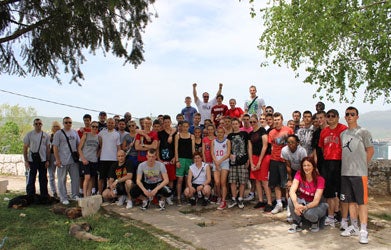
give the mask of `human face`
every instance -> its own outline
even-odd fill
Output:
[[[121,164],[125,162],[125,152],[121,150],[117,152],[117,161]]]
[[[287,141],[288,148],[289,148],[291,152],[295,152],[297,150],[298,144],[295,138],[291,137],[289,137]]]
[[[281,128],[283,124],[283,120],[281,116],[278,116],[273,118],[274,123],[274,127],[277,129],[281,129]]]
[[[159,124],[154,124],[153,126],[153,130],[157,132],[159,132],[161,128],[161,125]]]
[[[248,117],[243,117],[242,119],[243,125],[247,126],[246,127],[250,125],[249,120],[250,122],[250,118]]]
[[[264,110],[266,111],[264,112],[268,113],[273,114],[273,109],[269,108],[268,108]]]
[[[109,130],[113,130],[115,127],[115,120],[111,118],[110,117],[107,121],[107,129]]]
[[[54,133],[59,130],[60,130],[60,126],[55,124],[56,125],[52,125],[52,132]]]
[[[64,119],[63,122],[64,129],[68,130],[71,129],[72,125],[72,119],[68,118],[66,119]]]
[[[303,120],[306,127],[310,126],[312,123],[312,115],[308,113],[307,113],[303,115]]]
[[[136,123],[132,122],[131,123],[130,122],[128,126],[130,131],[134,131],[136,128]]]
[[[120,131],[124,131],[126,127],[126,123],[124,121],[120,121],[118,124],[118,130]]]
[[[194,133],[195,138],[201,138],[201,133],[202,135],[201,129],[196,129],[195,128]]]
[[[193,158],[193,160],[195,164],[199,164],[202,163],[202,157],[199,155],[195,155]]]
[[[232,127],[234,131],[239,131],[240,129],[240,125],[239,121],[235,120],[233,121],[232,122]]]
[[[90,127],[91,123],[91,119],[89,118],[84,118],[83,120],[85,127],[88,127],[86,128]]]
[[[152,154],[148,152],[147,155],[147,159],[148,163],[154,164],[153,163],[155,162],[156,158],[156,153],[154,154]]]
[[[329,126],[333,126],[337,124],[339,120],[339,117],[335,114],[331,112],[326,115],[327,120],[326,118],[327,123]]]
[[[319,126],[324,126],[326,123],[325,124],[326,120],[325,116],[322,112],[321,114],[316,114],[316,118],[318,119]]]
[[[273,127],[274,125],[273,117],[269,116],[265,118],[266,120],[266,122],[269,127]]]
[[[104,115],[99,115],[99,120],[101,123],[105,123],[106,121],[107,115],[106,115],[102,114]]]
[[[289,123],[286,125],[294,130],[295,128],[295,124],[293,120],[291,120],[287,122]]]
[[[144,125],[144,129],[146,130],[150,130],[152,125],[152,121],[147,119],[145,119],[143,123]]]
[[[314,167],[311,162],[307,161],[304,161],[303,164],[303,169],[306,175],[310,176],[310,174],[311,176],[314,169]]]
[[[91,126],[91,130],[93,133],[97,133],[98,131],[98,127],[99,129],[98,123],[92,123]]]
[[[170,119],[166,119],[163,121],[163,125],[164,129],[169,129],[171,126],[171,120]]]
[[[294,113],[293,113],[292,117],[295,122],[299,122],[301,117],[300,113],[296,112]]]
[[[249,89],[250,95],[252,98],[256,96],[257,91],[255,87],[250,87]]]
[[[263,115],[261,115],[260,120],[259,119],[261,126],[265,127],[267,125],[265,116]]]
[[[224,129],[220,127],[220,128],[217,129],[216,134],[218,139],[221,140],[224,138],[225,130]]]
[[[219,96],[216,100],[219,105],[222,104],[223,99],[220,97]]]
[[[131,113],[127,112],[126,112],[124,116],[125,120],[128,121],[132,119],[132,117]]]
[[[256,119],[252,118],[251,118],[249,122],[252,127],[254,128],[258,127],[258,121]]]
[[[203,92],[203,99],[204,103],[207,103],[209,99],[209,95],[206,91],[204,94]]]
[[[35,130],[37,131],[41,131],[42,128],[42,124],[43,125],[41,120],[37,119],[38,120],[35,120],[33,125]]]
[[[189,106],[187,107],[191,106],[191,98],[186,98],[185,101],[186,106]]]
[[[234,109],[236,105],[236,102],[234,100],[230,100],[229,103],[231,109]]]
[[[201,116],[199,115],[195,115],[193,119],[193,123],[196,125],[199,125],[201,120]]]
[[[230,119],[224,119],[224,125],[226,128],[230,128],[232,125],[232,120]]]
[[[214,134],[215,130],[213,126],[208,126],[207,129],[209,137],[210,136],[214,136]]]
[[[181,131],[184,132],[188,132],[189,128],[189,124],[188,123],[184,123],[183,122]]]
[[[353,124],[357,123],[357,121],[359,117],[357,113],[354,109],[348,109],[350,110],[346,110],[345,115],[345,119],[348,125],[349,124]]]

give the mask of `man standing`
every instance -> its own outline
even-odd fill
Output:
[[[58,184],[58,188],[60,200],[64,205],[70,204],[67,198],[66,179],[67,173],[69,173],[71,180],[71,199],[78,199],[79,189],[79,165],[78,156],[74,154],[77,151],[80,140],[79,136],[75,130],[71,129],[72,125],[72,119],[69,117],[63,117],[63,124],[64,128],[56,132],[53,139],[53,148],[55,159],[55,164],[57,168]]]
[[[338,111],[334,109],[330,109],[326,114],[326,120],[329,126],[324,128],[321,132],[319,142],[319,146],[323,151],[324,162],[321,168],[321,174],[325,179],[325,188],[323,194],[329,206],[328,211],[328,216],[325,221],[325,225],[335,226],[334,212],[339,212],[339,196],[341,188],[341,168],[342,146],[340,138],[340,134],[348,128],[339,122],[339,115]]]
[[[245,113],[252,115],[252,114],[256,114],[258,118],[261,114],[265,112],[266,105],[265,107],[265,101],[261,98],[260,98],[256,95],[257,91],[256,87],[253,84],[249,89],[250,95],[250,99],[245,102],[244,107]]]
[[[292,114],[292,118],[294,122],[294,132],[296,133],[297,131],[300,127],[301,116],[301,112],[297,110],[295,110]]]
[[[194,125],[193,124],[194,115],[197,113],[197,109],[196,109],[190,105],[192,101],[190,96],[188,96],[185,98],[185,102],[186,106],[181,110],[181,114],[183,115],[185,120],[189,122],[190,126]]]
[[[48,194],[47,182],[48,184],[47,175],[47,169],[49,165],[50,150],[49,141],[49,135],[42,131],[42,121],[38,118],[33,121],[34,130],[33,130],[26,134],[23,141],[24,142],[23,151],[24,160],[26,169],[29,173],[27,182],[26,191],[27,195],[31,196],[35,195],[35,184],[37,172],[39,172],[40,195],[47,198]]]
[[[100,157],[99,171],[99,175],[98,190],[101,195],[106,184],[108,177],[109,171],[112,165],[116,163],[117,157],[117,152],[121,149],[120,146],[121,145],[120,140],[120,135],[115,129],[115,121],[112,117],[107,120],[107,129],[100,131],[99,135],[102,139],[102,147]]]
[[[211,117],[211,109],[213,106],[217,104],[217,102],[216,98],[213,98],[210,102],[209,99],[209,93],[205,92],[203,94],[203,101],[202,101],[198,98],[196,88],[198,83],[194,83],[193,86],[193,92],[194,100],[197,106],[199,114],[200,112],[201,114],[201,125],[205,125],[204,124],[205,119],[210,119]],[[223,85],[222,83],[219,83],[219,89],[216,95],[217,96],[221,94]]]
[[[106,128],[107,128],[106,119],[107,119],[107,115],[105,111],[101,111],[99,114],[99,118],[98,116],[99,122],[99,129],[98,127],[99,132]]]
[[[306,151],[308,156],[310,156],[311,155],[313,150],[312,145],[312,139],[314,131],[312,124],[312,112],[307,110],[303,112],[303,117],[304,127],[297,130],[296,134],[298,137],[300,144]]]
[[[359,115],[358,110],[354,107],[347,107],[345,114],[345,119],[348,125],[348,129],[341,133],[342,149],[341,189],[342,215],[341,228],[345,228],[345,231],[340,234],[343,236],[348,236],[359,235],[359,242],[366,245],[368,241],[367,223],[368,217],[368,165],[372,158],[374,153],[374,149],[371,135],[369,131],[359,126],[357,122]],[[349,211],[351,226],[347,227],[348,223],[347,216]],[[359,216],[361,226],[361,230],[359,232],[358,221]],[[357,214],[357,204],[358,206],[358,217]]]
[[[211,119],[214,123],[216,127],[217,127],[222,124],[225,112],[226,113],[228,109],[228,107],[224,104],[222,102],[224,97],[220,94],[219,96],[218,94],[216,98],[217,104],[212,107],[211,110]]]
[[[283,211],[282,196],[282,189],[286,187],[287,181],[287,173],[286,164],[285,160],[281,157],[281,153],[282,149],[287,143],[287,139],[289,135],[293,134],[293,130],[289,127],[283,125],[283,118],[282,113],[276,112],[273,114],[274,122],[274,128],[269,132],[268,141],[271,145],[271,158],[269,170],[269,187],[275,190],[276,200],[277,204],[271,212],[272,214],[276,214]]]

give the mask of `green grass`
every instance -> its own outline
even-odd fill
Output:
[[[17,194],[4,194],[0,196],[0,244],[3,237],[8,237],[2,249],[21,249],[25,250],[30,249],[174,249],[170,245],[156,238],[146,231],[132,225],[130,220],[125,221],[118,217],[101,212],[89,217],[71,220],[62,215],[57,215],[50,211],[51,206],[41,205],[32,205],[26,208],[18,210],[7,208],[8,202],[4,200],[5,197],[12,198]],[[71,223],[89,222],[92,227],[91,234],[108,238],[110,242],[102,242],[82,241],[70,236],[68,232]],[[19,216],[25,213],[25,217]]]
[[[391,214],[384,213],[378,214],[371,213],[370,215],[375,217],[381,219],[388,221],[391,221]]]

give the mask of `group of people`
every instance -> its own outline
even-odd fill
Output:
[[[317,232],[323,224],[333,226],[340,220],[341,236],[359,236],[359,243],[368,243],[367,220],[368,213],[367,166],[373,155],[372,139],[370,133],[358,125],[359,112],[355,107],[348,107],[345,112],[346,125],[339,123],[339,112],[333,108],[326,112],[323,102],[316,103],[316,112],[304,111],[301,118],[301,111],[293,111],[291,120],[284,125],[283,115],[265,104],[264,100],[257,96],[256,86],[249,86],[250,98],[244,103],[244,109],[237,107],[235,99],[229,99],[229,107],[223,104],[222,85],[220,83],[216,96],[209,101],[209,93],[203,92],[201,101],[197,93],[197,84],[193,83],[193,96],[197,108],[191,106],[192,100],[189,96],[184,99],[186,105],[176,117],[177,125],[173,126],[170,115],[161,115],[154,121],[149,117],[141,118],[138,125],[127,111],[122,119],[118,115],[107,119],[106,112],[99,112],[99,121],[92,121],[92,117],[87,114],[83,117],[84,126],[77,131],[72,129],[72,118],[63,117],[62,130],[59,122],[53,122],[51,136],[42,130],[42,120],[34,119],[34,129],[24,137],[24,156],[26,168],[30,170],[26,190],[28,195],[35,195],[35,178],[39,171],[40,195],[48,195],[47,170],[52,196],[58,196],[62,204],[69,205],[69,200],[98,193],[106,200],[117,200],[117,204],[131,209],[137,199],[141,204],[141,209],[147,209],[154,199],[161,210],[165,209],[166,203],[173,205],[175,200],[179,207],[186,200],[192,205],[199,203],[205,206],[212,202],[216,203],[219,210],[236,207],[243,209],[247,201],[258,199],[254,207],[275,214],[282,212],[287,205],[287,218],[292,224],[287,232],[293,233],[302,230],[303,221],[309,221],[311,231]],[[66,188],[66,180],[68,172],[71,179],[71,193],[69,198]],[[250,192],[245,196],[245,188],[251,182]],[[58,181],[56,186],[54,177],[56,172]],[[275,201],[271,200],[273,190],[275,195]]]

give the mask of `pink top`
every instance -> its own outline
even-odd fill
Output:
[[[294,178],[299,181],[299,185],[298,190],[300,192],[299,197],[309,202],[313,201],[315,194],[316,190],[319,189],[324,189],[325,187],[325,181],[323,177],[319,175],[317,178],[317,186],[315,186],[315,184],[312,180],[311,182],[303,181],[301,178],[300,171],[301,170],[297,171],[295,176]]]

